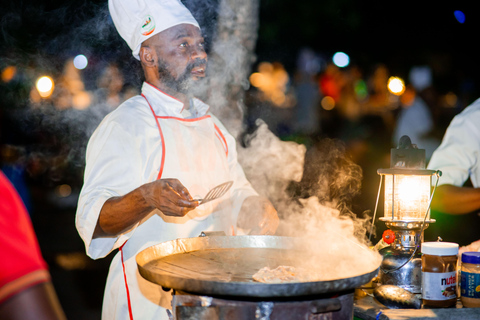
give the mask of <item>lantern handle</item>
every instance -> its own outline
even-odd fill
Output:
[[[436,182],[430,198],[424,218],[420,234],[422,239],[421,240],[423,243],[423,233],[425,226],[426,219],[428,215],[428,213],[430,209],[434,194],[438,185],[439,178],[441,177],[442,173],[440,170],[436,170],[434,174],[436,175]]]
[[[369,242],[371,241],[371,237],[373,232],[373,228],[376,216],[378,205],[380,195],[383,179],[383,175],[380,175],[380,182],[378,190],[376,202],[375,206],[374,213],[370,230],[369,238]]]

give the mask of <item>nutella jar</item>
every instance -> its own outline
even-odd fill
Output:
[[[422,297],[424,306],[441,308],[455,306],[457,299],[457,266],[458,244],[447,242],[424,242],[421,247],[422,257]]]
[[[464,307],[472,308],[476,308],[480,307],[480,252],[463,252],[461,259],[462,263],[461,270],[461,300]]]

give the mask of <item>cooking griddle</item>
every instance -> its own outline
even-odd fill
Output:
[[[314,295],[331,292],[337,292],[353,289],[368,282],[377,274],[380,262],[367,272],[359,275],[305,282],[291,282],[270,284],[253,281],[252,275],[264,267],[275,268],[281,265],[305,268],[305,261],[310,261],[314,258],[321,259],[321,252],[313,253],[305,250],[305,241],[299,238],[272,236],[214,236],[208,237],[184,238],[161,243],[143,250],[136,257],[139,273],[146,279],[165,288],[170,288],[180,291],[206,295],[220,296],[267,297],[288,297]]]

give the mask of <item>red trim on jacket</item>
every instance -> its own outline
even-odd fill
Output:
[[[161,90],[155,86],[145,81],[145,83],[149,85],[150,86],[163,94],[180,102],[183,104],[183,102],[177,98],[170,95]]]
[[[225,138],[223,134],[216,124],[214,122],[214,126],[216,130],[220,136],[219,138],[222,143],[222,139],[223,140],[224,148],[227,156],[228,156],[228,152],[229,152],[227,143]]]
[[[162,177],[165,160],[165,143],[163,133],[161,129],[161,127],[159,123],[158,118],[155,113],[147,98],[142,94],[143,98],[144,97],[152,112],[156,121],[158,129],[160,134],[162,146],[162,153],[161,164],[157,178],[157,180],[161,178]]]

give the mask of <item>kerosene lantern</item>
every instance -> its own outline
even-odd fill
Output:
[[[383,240],[389,245],[378,251],[384,257],[379,272],[379,281],[382,285],[389,284],[401,287],[413,293],[421,293],[421,256],[420,247],[423,240],[423,232],[434,219],[430,219],[430,205],[436,186],[432,189],[432,176],[437,175],[436,183],[442,172],[426,169],[425,149],[419,149],[413,144],[408,136],[402,136],[399,142],[399,147],[391,149],[391,160],[389,169],[378,169],[377,173],[381,176],[375,215],[377,208],[383,179],[385,180],[384,187],[384,216],[380,218],[388,228],[383,235]]]

